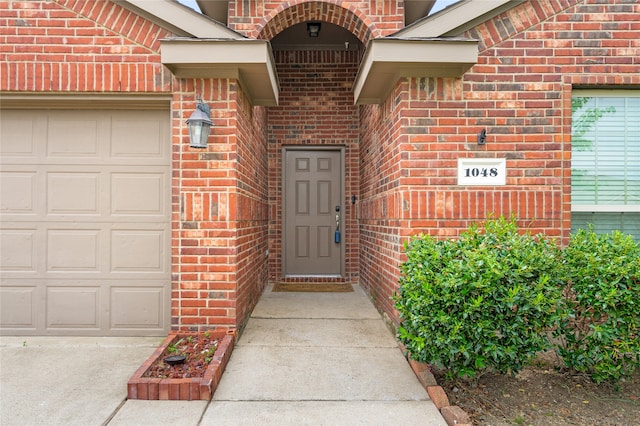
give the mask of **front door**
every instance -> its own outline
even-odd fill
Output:
[[[289,149],[285,151],[284,172],[284,272],[286,276],[340,276],[342,272],[342,263],[344,248],[344,227],[341,222],[344,208],[341,204],[342,194],[342,150],[301,150]]]

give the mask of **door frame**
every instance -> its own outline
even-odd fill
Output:
[[[346,226],[341,227],[342,254],[340,257],[340,274],[306,274],[302,275],[298,274],[287,274],[286,255],[286,238],[285,233],[287,221],[286,214],[286,153],[292,151],[328,151],[339,152],[341,161],[340,174],[340,196],[343,221],[346,224],[344,220],[345,208],[345,155],[346,149],[344,145],[283,145],[281,151],[281,180],[282,184],[280,189],[281,195],[281,224],[280,228],[281,238],[281,248],[280,252],[282,268],[281,271],[281,276],[285,278],[326,278],[341,279],[346,276],[345,269],[346,262],[345,261],[347,250],[346,243],[348,240],[346,237]]]

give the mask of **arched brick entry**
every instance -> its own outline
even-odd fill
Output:
[[[269,161],[269,226],[268,257],[269,281],[318,281],[359,282],[360,239],[356,205],[350,198],[359,199],[360,175],[359,143],[360,139],[360,107],[354,104],[352,88],[363,53],[362,48],[348,50],[338,49],[319,50],[297,49],[277,49],[273,53],[280,86],[279,105],[268,107],[266,124]],[[349,197],[342,200],[343,260],[341,276],[297,275],[287,269],[283,260],[289,243],[283,239],[288,235],[282,230],[285,223],[283,206],[289,198],[283,197],[283,150],[303,145],[312,150],[341,147],[344,163],[343,193]],[[229,27],[251,39],[272,40],[289,28],[310,21],[320,21],[340,27],[351,33],[366,47],[371,40],[389,35],[404,27],[404,8],[402,2],[393,3],[329,0],[325,1],[291,0],[287,2],[268,2],[261,0],[253,2],[229,2]]]
[[[270,40],[285,29],[299,23],[311,20],[325,21],[343,27],[355,35],[365,46],[370,39],[382,36],[376,26],[374,22],[351,4],[344,2],[327,2],[298,0],[279,5],[267,14],[260,23],[256,26],[255,30],[246,35],[250,38],[257,38]]]
[[[274,57],[280,84],[280,98],[278,106],[269,107],[267,130],[269,158],[269,188],[270,210],[269,241],[269,281],[301,281],[358,282],[358,251],[359,241],[356,214],[356,208],[345,199],[335,203],[343,206],[342,215],[343,242],[341,241],[343,265],[339,276],[310,275],[306,276],[291,274],[285,267],[284,259],[286,251],[283,206],[287,199],[283,196],[283,148],[302,147],[313,150],[332,149],[340,148],[345,175],[342,182],[344,194],[357,195],[359,184],[358,164],[359,121],[358,108],[353,102],[352,84],[356,75],[363,50],[274,50]],[[350,32],[365,45],[369,40],[382,35],[372,20],[353,6],[356,2],[318,1],[294,1],[284,4],[276,5],[254,21],[253,30],[245,33],[248,37],[271,40],[290,27],[310,20],[326,22],[339,26]]]

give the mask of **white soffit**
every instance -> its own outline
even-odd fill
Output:
[[[254,105],[274,106],[278,104],[279,88],[275,64],[269,42],[265,40],[241,39],[242,40],[214,39],[173,38],[161,40],[161,62],[168,67],[175,76],[181,78],[233,78],[238,79],[252,101]]]
[[[443,39],[414,39],[383,38],[372,40],[368,46],[361,64],[353,87],[355,104],[378,104],[384,100],[399,78],[406,77],[459,77],[477,62],[478,49],[476,40],[451,38]]]
[[[423,38],[449,36],[458,36],[463,32],[470,28],[499,14],[525,1],[526,0],[461,0],[438,12],[424,18],[393,34],[394,37],[419,37]]]
[[[242,35],[228,28],[224,25],[173,0],[116,0],[117,3],[139,15],[171,31],[178,36],[188,36],[200,38],[219,38],[240,39],[244,38]]]

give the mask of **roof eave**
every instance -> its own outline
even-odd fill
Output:
[[[227,25],[228,21],[228,8],[229,0],[196,0],[196,3],[200,9],[202,13],[212,18],[217,21]]]
[[[354,98],[354,103],[358,105],[367,104],[378,104],[382,102],[400,78],[411,77],[460,77],[477,62],[478,50],[478,40],[464,39],[416,39],[382,38],[372,40],[366,50],[353,86]]]
[[[242,35],[230,29],[223,24],[193,10],[173,0],[113,0],[118,4],[170,31],[177,36],[186,37],[209,38],[221,38],[240,39],[244,38]]]
[[[526,0],[461,0],[432,15],[426,17],[413,23],[393,34],[394,37],[430,37],[459,36],[465,31],[499,14],[524,2]]]
[[[279,87],[275,64],[269,42],[265,40],[259,40],[243,39],[243,40],[173,38],[161,40],[161,62],[170,69],[174,75],[180,78],[236,78],[248,95],[254,105],[274,106],[278,105]]]

